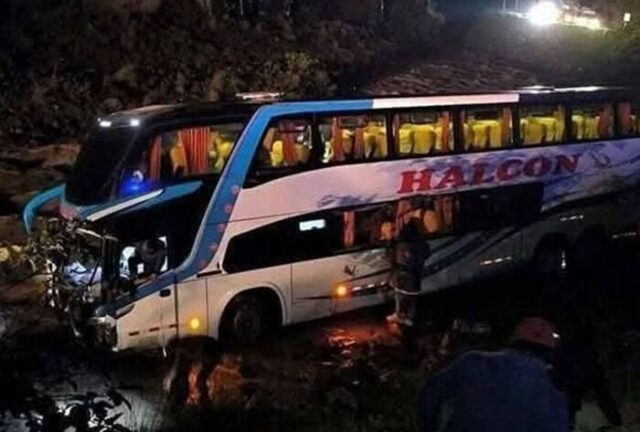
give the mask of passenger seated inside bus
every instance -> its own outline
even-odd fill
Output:
[[[395,132],[397,147],[397,153],[400,155],[415,155],[442,154],[452,152],[452,134],[453,126],[449,112],[445,111],[420,111],[400,114],[395,117],[394,122],[396,125]]]
[[[557,105],[537,105],[520,108],[520,131],[522,142],[525,146],[558,143],[565,140],[565,112],[564,107]]]
[[[572,138],[578,140],[590,140],[606,138],[611,138],[613,135],[613,108],[611,104],[590,104],[586,105],[572,106]]]
[[[464,138],[464,146],[466,150],[484,150],[492,148],[498,148],[509,147],[512,141],[512,117],[510,108],[479,108],[465,110],[461,113],[462,119]]]
[[[310,160],[312,144],[310,122],[306,120],[287,120],[278,122],[275,126],[270,127],[267,131],[261,145],[258,156],[258,162],[262,168],[294,167],[295,166],[308,164]]]
[[[640,129],[638,128],[638,124],[637,107],[628,102],[622,102],[617,105],[617,111],[618,127],[620,135],[625,136],[632,136],[637,134]]]
[[[324,163],[365,160],[374,160],[386,158],[388,154],[387,132],[384,115],[372,116],[329,117],[319,121],[319,129],[321,138],[325,145],[325,151],[322,159]]]

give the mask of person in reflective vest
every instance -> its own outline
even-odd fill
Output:
[[[399,325],[403,330],[414,326],[417,298],[419,294],[424,270],[424,265],[430,254],[423,218],[423,210],[428,207],[427,198],[413,198],[410,203],[410,207],[397,220],[397,225],[401,225],[395,241],[390,244],[389,252],[392,268],[390,284],[395,289],[395,312],[386,318],[388,322]]]

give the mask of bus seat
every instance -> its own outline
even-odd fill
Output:
[[[549,143],[551,142],[555,142],[559,141],[561,137],[557,136],[557,127],[558,119],[551,117],[537,117],[537,121],[544,126],[545,132],[544,140]]]
[[[170,150],[170,157],[172,165],[172,170],[174,174],[180,172],[184,174],[188,174],[188,169],[186,152],[184,147],[180,141]]]
[[[449,142],[445,147],[443,136],[444,138],[444,132],[445,130],[442,124],[438,124],[435,129],[436,134],[436,138],[435,149],[439,152],[446,153],[451,151],[452,143],[452,138],[453,136],[452,131],[453,127],[452,124],[449,124]]]
[[[488,133],[487,133],[489,140],[489,144],[491,148],[497,148],[502,147],[502,127],[499,121],[495,120],[486,120],[482,122],[482,124],[489,127]]]
[[[400,127],[398,131],[399,139],[399,143],[398,150],[399,154],[411,154],[413,150],[414,144],[414,135],[413,126],[405,124]]]
[[[483,122],[477,122],[472,126],[473,134],[474,134],[472,146],[473,149],[485,149],[489,141],[490,134],[491,130],[491,126]]]
[[[542,144],[545,136],[545,126],[539,122],[537,118],[530,117],[524,120],[523,129],[523,141],[524,145],[537,145]]]
[[[295,143],[294,147],[296,158],[296,164],[300,165],[301,164],[303,165],[308,163],[310,156],[310,151],[309,147],[299,143]]]
[[[581,115],[574,114],[572,117],[572,134],[575,138],[580,140],[584,138],[585,132],[585,118]]]
[[[272,167],[278,167],[282,165],[284,160],[284,144],[282,140],[278,140],[272,143],[272,147],[270,153],[271,159],[271,163]]]
[[[470,149],[473,143],[474,139],[474,133],[472,128],[469,124],[465,122],[463,125],[464,141],[464,147],[467,151],[468,150]]]
[[[413,126],[414,136],[414,145],[413,154],[427,154],[431,152],[435,146],[436,138],[436,133],[433,125],[423,124]]]
[[[599,117],[598,116],[594,117],[585,117],[585,126],[584,139],[598,139],[598,125]]]

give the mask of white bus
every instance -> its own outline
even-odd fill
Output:
[[[165,346],[179,339],[200,338],[253,340],[276,326],[298,323],[381,303],[388,299],[386,244],[398,227],[394,220],[410,206],[408,197],[430,195],[432,206],[425,214],[432,254],[426,264],[421,291],[426,293],[529,265],[541,272],[552,274],[564,271],[567,266],[593,264],[604,241],[634,228],[639,217],[640,133],[636,90],[594,88],[538,89],[506,93],[316,101],[156,106],[118,113],[102,118],[81,153],[66,184],[37,196],[25,209],[24,222],[30,230],[38,209],[48,203],[56,206],[60,221],[47,226],[73,234],[73,243],[92,259],[57,262],[57,298],[73,299],[74,320],[89,323],[98,339],[115,350]]]

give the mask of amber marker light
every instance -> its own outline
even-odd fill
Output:
[[[190,329],[194,331],[199,329],[201,325],[201,322],[199,318],[198,317],[194,317],[190,319],[188,324]]]
[[[339,298],[342,298],[347,296],[348,294],[348,289],[346,285],[342,284],[339,284],[335,289],[335,296]]]

